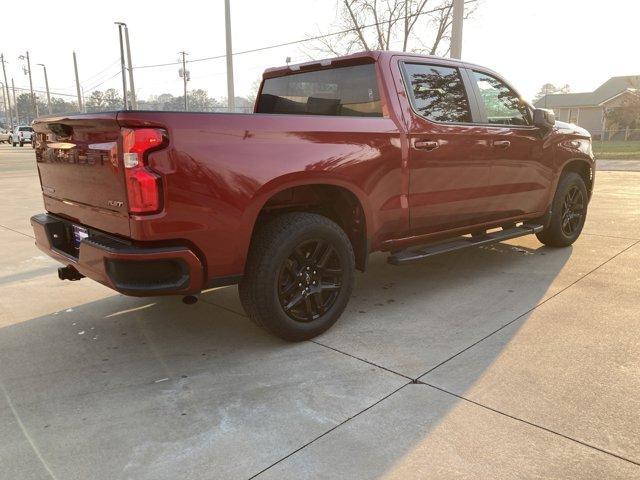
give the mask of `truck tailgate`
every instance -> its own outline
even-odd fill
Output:
[[[67,218],[78,223],[125,236],[130,234],[127,198],[122,157],[119,153],[119,144],[120,131],[115,112],[78,115],[63,117],[50,117],[36,120],[33,127],[37,135],[36,146],[36,157],[46,210]]]

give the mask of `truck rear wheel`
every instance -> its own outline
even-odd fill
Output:
[[[588,200],[588,193],[584,181],[581,176],[574,172],[567,172],[560,180],[553,201],[549,226],[535,235],[544,245],[555,247],[565,247],[574,243],[580,235],[586,219]]]
[[[253,240],[243,278],[239,286],[240,298],[246,312],[253,321],[273,334],[288,341],[301,341],[315,337],[329,328],[335,323],[345,309],[353,288],[355,263],[352,246],[346,234],[336,223],[320,215],[309,213],[288,213],[276,217],[257,231]]]

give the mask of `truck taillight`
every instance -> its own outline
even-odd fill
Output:
[[[161,206],[160,191],[160,177],[147,166],[146,153],[162,146],[165,138],[165,131],[160,129],[146,128],[133,129],[123,128],[121,132],[123,143],[123,157],[129,208],[129,212],[135,214],[144,214],[158,212]]]

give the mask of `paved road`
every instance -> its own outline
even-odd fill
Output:
[[[60,282],[55,277],[56,264],[34,247],[28,217],[42,209],[32,151],[0,146],[0,401],[0,478],[5,479],[207,479],[416,478],[542,478],[621,479],[640,478],[640,294],[640,172],[600,171],[585,233],[571,249],[547,249],[532,236],[485,248],[444,256],[405,268],[386,265],[384,255],[374,255],[369,272],[358,276],[354,297],[338,325],[314,341],[291,345],[270,337],[250,323],[239,305],[235,287],[207,291],[196,305],[186,306],[177,299],[140,299],[124,297],[90,281]]]

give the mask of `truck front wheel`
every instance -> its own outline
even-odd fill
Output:
[[[581,176],[574,172],[568,172],[560,179],[551,208],[551,218],[548,227],[535,235],[544,245],[555,247],[565,247],[574,243],[580,235],[586,219],[588,200],[588,193],[584,181]]]
[[[329,328],[335,323],[345,309],[353,288],[355,263],[352,245],[344,231],[334,222],[320,215],[309,213],[287,213],[278,216],[258,229],[252,242],[243,278],[239,285],[240,299],[249,317],[257,324],[279,337],[289,341],[301,341],[315,337]]]

